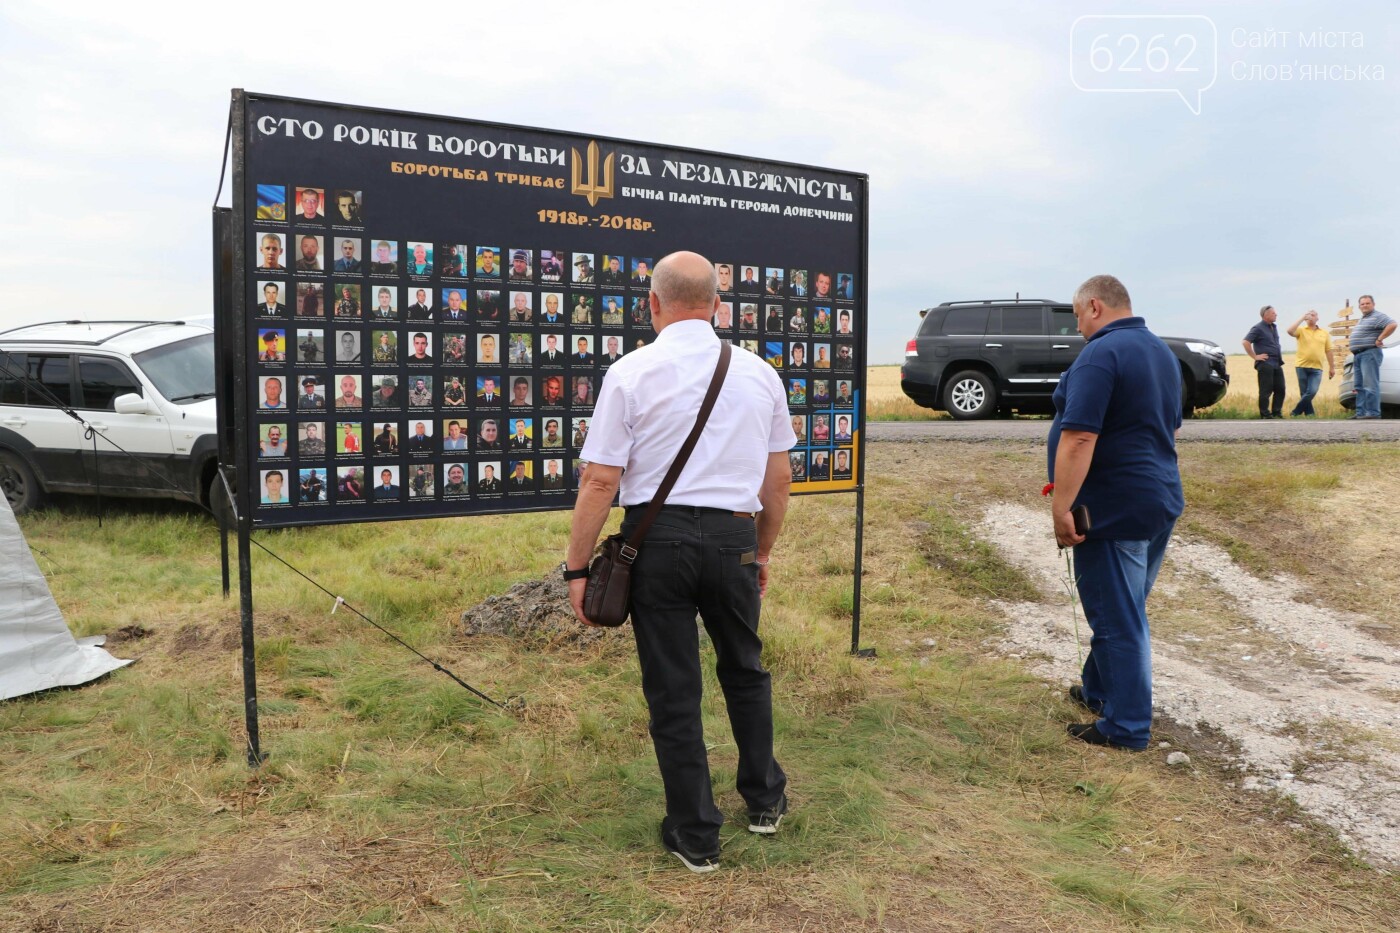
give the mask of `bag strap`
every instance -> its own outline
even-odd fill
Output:
[[[730,343],[721,339],[719,359],[693,427],[680,449],[640,522],[621,550],[621,558],[630,565],[635,559],[639,548],[683,470],[701,435],[716,402],[730,363],[732,348]]]

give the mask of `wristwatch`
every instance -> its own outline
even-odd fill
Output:
[[[588,565],[576,570],[569,570],[566,560],[560,564],[559,568],[565,582],[587,578],[589,571]]]

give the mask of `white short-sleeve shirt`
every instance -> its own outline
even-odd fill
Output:
[[[681,320],[666,326],[652,344],[625,355],[609,368],[598,394],[594,415],[580,459],[624,468],[619,499],[624,507],[650,502],[693,425],[718,360],[720,341],[707,320]],[[760,510],[759,493],[770,453],[787,451],[796,444],[783,384],[774,369],[757,355],[735,349],[718,399],[702,434],[667,503],[754,512]]]

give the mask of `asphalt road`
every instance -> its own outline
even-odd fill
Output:
[[[1340,420],[1281,419],[1277,420],[1191,420],[1184,422],[1178,442],[1341,443],[1362,440],[1400,442],[1400,419],[1356,421]],[[917,442],[938,440],[965,441],[1010,440],[1032,442],[1044,440],[1051,424],[1049,419],[1008,419],[964,422],[948,420],[917,422],[873,422],[868,425],[868,440]]]

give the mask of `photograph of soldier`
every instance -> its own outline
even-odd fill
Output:
[[[758,328],[757,311],[757,306],[751,303],[746,303],[741,306],[738,330],[745,332],[756,332]]]
[[[324,288],[323,284],[318,282],[299,282],[296,287],[297,317],[323,317],[323,303]]]
[[[407,245],[409,256],[406,262],[406,270],[410,276],[427,276],[433,273],[433,248],[431,243],[416,241],[409,241]]]
[[[340,238],[336,240],[338,252],[333,265],[333,271],[338,274],[359,274],[362,270],[362,262],[360,256],[360,243],[358,239]]]
[[[385,286],[379,286],[375,291],[375,303],[368,313],[368,317],[372,320],[377,321],[396,320],[398,315],[395,300],[395,289]]]
[[[830,403],[830,389],[829,380],[825,379],[817,379],[812,381],[810,395],[809,394],[810,401],[813,406],[823,406]]]
[[[624,306],[624,297],[620,295],[608,295],[603,297],[603,309],[601,315],[601,323],[605,326],[622,327],[625,321]]]
[[[492,406],[499,405],[501,401],[501,383],[497,377],[490,375],[482,375],[476,377],[476,401],[483,406]]]
[[[836,427],[834,437],[834,441],[839,444],[853,442],[854,426],[855,428],[854,414],[849,415],[845,414],[838,414],[836,417]]]
[[[466,291],[456,288],[442,288],[441,293],[441,301],[443,308],[441,314],[441,321],[449,323],[466,323],[468,316]]]
[[[835,452],[832,473],[832,479],[850,479],[852,474],[850,452],[845,449],[839,449]]]
[[[573,257],[573,265],[572,282],[576,284],[589,285],[595,284],[595,273],[593,263],[593,254],[574,252]]]
[[[502,301],[501,292],[497,290],[477,290],[476,295],[476,317],[479,322],[497,322],[501,320],[502,314]]]
[[[499,279],[501,275],[501,268],[497,260],[499,251],[496,247],[486,246],[480,246],[476,248],[474,270],[475,276],[479,278],[490,278]]]
[[[449,331],[443,333],[443,343],[442,358],[444,365],[465,365],[467,361],[467,355],[468,339],[465,333]]]
[[[532,475],[532,465],[530,461],[521,460],[510,461],[511,473],[506,482],[507,492],[533,492],[535,487]]]
[[[811,298],[822,300],[829,300],[835,297],[833,286],[833,278],[830,272],[819,270],[814,273]]]
[[[408,486],[408,494],[410,499],[432,498],[435,494],[434,479],[434,467],[430,464],[418,464],[412,467],[412,473]]]
[[[465,466],[461,463],[450,463],[446,469],[446,480],[443,491],[445,497],[459,497],[468,495]]]
[[[791,415],[791,421],[792,427],[797,439],[796,446],[802,446],[806,444],[807,440],[807,420],[805,415]]]
[[[360,376],[353,374],[342,374],[338,376],[339,393],[334,400],[334,406],[337,410],[358,409],[363,408],[363,399],[360,393],[361,385]]]
[[[560,375],[550,375],[541,378],[539,384],[540,405],[547,407],[558,407],[563,405],[564,395],[564,377]]]
[[[851,407],[853,403],[852,384],[850,380],[838,380],[834,402],[835,407]]]
[[[255,307],[254,313],[259,316],[284,316],[286,312],[286,307],[282,300],[282,284],[274,281],[260,281],[258,285],[260,294],[264,297],[262,302]]]
[[[332,293],[334,297],[333,310],[333,317],[359,319],[361,312],[360,289],[359,284],[334,283],[332,287]]]
[[[572,309],[570,317],[571,323],[575,325],[589,325],[593,323],[594,298],[590,295],[579,293],[572,293]]]
[[[790,269],[788,275],[788,284],[787,293],[789,297],[798,298],[802,298],[807,297],[806,278],[806,271],[798,269]]]
[[[540,364],[544,366],[561,366],[565,363],[564,354],[559,345],[559,335],[554,333],[541,334],[540,341],[540,351],[538,357]]]
[[[592,366],[596,360],[593,351],[593,337],[586,335],[576,335],[574,350],[570,360],[571,364],[575,366]]]
[[[812,362],[813,369],[830,369],[831,365],[830,344],[822,343],[814,343],[813,348],[814,358]]]
[[[776,369],[783,369],[785,356],[783,343],[780,341],[769,341],[765,343],[765,360]]]
[[[599,360],[602,366],[606,367],[619,360],[622,354],[620,338],[614,335],[610,335],[606,337],[604,352],[599,356]]]
[[[788,381],[788,401],[790,406],[805,406],[807,403],[806,392],[806,379],[795,378]]]
[[[478,464],[478,472],[477,493],[482,494],[497,494],[503,491],[502,483],[498,475],[500,462]]]
[[[511,392],[509,406],[517,408],[529,408],[531,403],[531,378],[524,376],[514,376],[511,381]]]
[[[403,404],[397,377],[392,374],[372,376],[373,393],[371,397],[371,408],[379,409],[398,408]]]
[[[651,328],[651,314],[648,296],[640,296],[633,299],[630,315],[632,323],[636,327]]]
[[[737,289],[742,292],[760,292],[763,288],[763,284],[760,279],[758,267],[750,265],[745,265],[741,267],[741,278]]]
[[[364,497],[364,471],[362,467],[356,466],[350,466],[337,469],[337,493],[336,497],[338,502],[362,501]]]
[[[373,346],[372,361],[377,364],[389,364],[396,363],[398,359],[397,335],[394,331],[386,330],[374,330],[372,334]]]
[[[811,454],[811,464],[808,475],[809,481],[830,480],[830,471],[829,452],[825,450],[813,450]]]
[[[511,332],[509,336],[508,361],[511,366],[527,366],[531,364],[533,359],[533,348],[531,342],[531,334],[522,332]]]
[[[298,453],[303,459],[324,457],[327,453],[326,442],[326,431],[324,423],[313,422],[301,422],[298,431]]]
[[[764,284],[765,293],[770,296],[781,296],[783,293],[784,279],[784,271],[780,268],[768,267],[765,269]]]
[[[370,264],[370,273],[375,274],[398,274],[398,242],[381,239],[374,242],[372,258]]]
[[[564,476],[560,471],[560,462],[556,458],[545,461],[545,470],[541,480],[541,488],[546,491],[559,491],[565,488]]]
[[[454,375],[444,389],[443,398],[443,406],[448,407],[463,407],[466,403],[466,391],[461,382],[461,377]]]
[[[830,415],[822,413],[812,415],[811,443],[816,444],[830,444]]]
[[[563,445],[563,436],[560,432],[560,421],[556,418],[549,418],[544,420],[544,433],[541,439],[541,447],[545,449],[561,449]]]
[[[515,451],[524,450],[530,450],[533,446],[533,423],[530,419],[516,418],[509,421],[512,429],[507,442],[508,448]]]
[[[826,335],[831,333],[831,321],[830,308],[825,306],[818,305],[814,305],[812,309],[811,329],[813,334]]]
[[[840,273],[837,279],[836,298],[846,300],[853,300],[854,286],[854,282],[853,275],[848,273]]]
[[[465,432],[465,420],[449,419],[444,422],[444,430],[443,447],[444,451],[467,451],[467,438]]]
[[[635,288],[650,288],[651,278],[652,258],[633,258],[630,285]]]
[[[492,418],[480,420],[474,444],[475,451],[479,453],[486,452],[503,452],[503,444],[499,434],[499,424],[497,420]]]
[[[297,186],[295,190],[296,204],[296,212],[294,220],[298,223],[315,223],[324,222],[325,215],[324,208],[324,189]]]
[[[316,328],[296,331],[297,343],[297,361],[305,363],[319,363],[325,360],[324,346],[324,331]]]
[[[263,329],[260,333],[258,352],[258,362],[280,362],[285,361],[285,331],[281,329]]]
[[[592,407],[594,403],[593,376],[572,376],[572,383],[573,391],[570,398],[570,406],[574,408]]]
[[[363,452],[359,424],[354,422],[338,422],[336,430],[336,446],[337,454],[346,455],[357,455]]]
[[[256,188],[255,220],[274,220],[280,222],[287,220],[286,190],[285,186],[258,184]]]
[[[332,220],[333,224],[353,226],[362,226],[361,212],[362,192],[348,189],[341,189],[334,192]]]
[[[542,296],[542,311],[540,319],[541,323],[553,325],[562,325],[566,320],[561,310],[563,295],[559,292],[544,292]]]
[[[511,251],[508,277],[510,281],[515,282],[527,283],[533,281],[533,251],[529,250],[516,248]]]
[[[597,277],[598,285],[622,287],[627,284],[627,275],[623,266],[624,257],[616,255],[603,255],[602,260],[602,270]]]
[[[261,503],[265,505],[284,505],[289,503],[285,488],[285,475],[283,470],[271,470],[261,471]]]
[[[497,334],[478,334],[476,352],[476,365],[485,365],[496,366],[500,364],[500,359],[497,346]]]
[[[574,418],[573,423],[572,446],[576,449],[581,449],[587,438],[589,427],[588,418]]]
[[[759,342],[756,340],[742,340],[739,342],[740,348],[755,355],[760,355],[760,351]]]
[[[806,477],[806,470],[807,452],[800,450],[794,450],[789,453],[792,481],[805,481]]]
[[[733,307],[731,302],[722,302],[716,312],[714,318],[714,327],[718,330],[731,330],[733,327]]]
[[[262,425],[259,429],[259,457],[264,459],[283,458],[290,455],[289,444],[286,432],[286,425],[281,423]]]
[[[412,289],[412,301],[407,308],[407,320],[412,321],[424,321],[429,322],[433,321],[434,317],[431,293],[429,289],[421,288]],[[465,315],[461,320],[465,321]]]
[[[716,263],[715,265],[718,282],[718,291],[722,293],[727,293],[733,291],[733,265],[726,263]]]
[[[557,283],[562,282],[564,275],[564,267],[561,253],[556,250],[541,250],[539,256],[540,283]]]
[[[297,258],[295,267],[297,272],[315,273],[323,271],[322,256],[322,237],[310,234],[301,234],[298,238],[299,254]]]
[[[433,424],[426,422],[413,422],[413,433],[409,435],[409,440],[403,441],[403,449],[413,454],[431,454],[433,450]]]
[[[326,408],[325,397],[325,389],[319,377],[312,375],[306,375],[300,379],[301,392],[297,394],[296,408],[297,412],[307,412],[322,411]]]
[[[465,264],[468,254],[468,246],[464,244],[440,244],[438,248],[439,264],[439,274],[448,277],[464,277],[468,274]]]
[[[767,304],[765,313],[764,332],[771,334],[778,334],[786,331],[786,320],[784,308],[781,304]]]
[[[643,336],[637,336],[633,344],[633,349],[639,349],[647,345],[649,342],[648,338]]]
[[[801,306],[795,306],[788,322],[788,326],[789,332],[796,334],[803,334],[807,333],[809,323],[805,315],[805,309]]]
[[[374,500],[396,500],[400,498],[400,488],[398,484],[398,466],[387,466],[377,469],[378,480],[373,490]]]
[[[373,438],[372,447],[374,454],[378,456],[385,456],[397,454],[399,450],[398,431],[397,425],[392,422],[382,422],[378,431]]]
[[[285,252],[284,241],[284,234],[272,232],[260,232],[254,235],[257,237],[259,259],[257,268],[261,270],[278,271],[286,271],[281,259]]]
[[[515,323],[525,323],[531,321],[533,314],[533,294],[525,291],[513,291],[510,295],[510,306],[507,317],[508,321]]]
[[[850,336],[854,334],[853,325],[853,317],[850,309],[841,309],[837,315],[837,327],[836,334],[842,336]]]
[[[411,386],[408,397],[408,405],[412,407],[423,408],[431,407],[433,403],[433,388],[434,384],[432,376],[414,375],[411,381]]]
[[[411,335],[411,345],[412,349],[406,361],[410,365],[431,365],[433,361],[431,342],[431,335],[424,331],[417,331]]]
[[[325,501],[325,484],[322,470],[317,468],[299,470],[299,502],[305,504],[313,504]]]
[[[853,369],[853,357],[851,345],[843,344],[836,349],[835,368],[839,370],[849,370]]]

